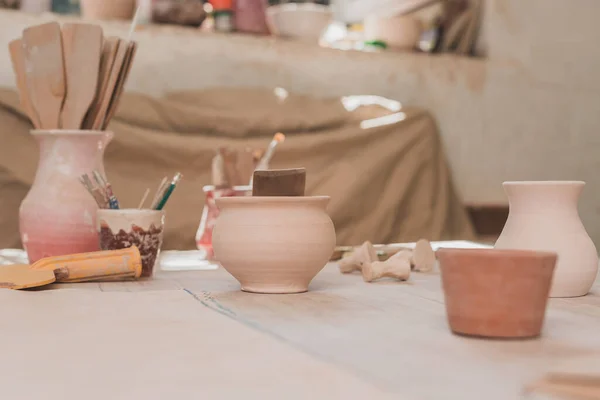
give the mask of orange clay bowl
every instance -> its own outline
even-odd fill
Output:
[[[439,249],[437,255],[440,265],[447,315],[450,328],[455,334],[479,337],[512,339],[538,337],[541,332],[557,257],[555,253],[518,250],[482,249]]]

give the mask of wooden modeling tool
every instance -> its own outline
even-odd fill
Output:
[[[32,265],[19,264],[0,267],[0,288],[23,289],[42,286],[56,282],[66,283],[87,282],[106,280],[112,281],[117,280],[138,279],[141,275],[142,269],[141,258],[138,248],[134,246],[126,249],[77,254],[45,258],[38,261]]]
[[[215,187],[223,187],[227,186],[228,182],[227,181],[227,177],[224,170],[224,161],[220,151],[220,149],[213,158],[212,163],[212,182]]]
[[[338,264],[340,272],[345,273],[351,273],[355,271],[362,271],[364,265],[369,264],[378,260],[378,257],[375,249],[371,242],[367,241],[363,243],[363,245],[358,248],[351,254],[341,259]]]
[[[127,50],[115,87],[114,91],[112,95],[102,127],[102,129],[106,129],[110,121],[113,117],[117,109],[121,99],[125,84],[129,75],[137,49],[137,42],[130,42],[127,46]]]
[[[270,170],[254,170],[252,196],[304,196],[305,192],[306,172],[304,168],[298,168],[294,169]]]
[[[107,114],[112,100],[113,102],[113,93],[115,92],[120,74],[128,51],[126,43],[118,38],[118,43],[114,60],[111,69],[107,72],[109,76],[105,76],[107,81],[106,83],[105,92],[103,93],[98,106],[99,110],[95,117],[93,125],[93,129],[101,129],[107,122]]]
[[[66,91],[65,72],[63,57],[62,36],[60,25],[55,22],[49,23],[28,28],[23,31],[23,38],[27,81],[27,85],[31,101],[40,121],[40,129],[60,129],[60,115]]]
[[[66,94],[61,114],[61,129],[81,129],[86,115],[95,97],[98,84],[98,78],[103,47],[103,32],[101,26],[89,24],[63,24],[62,34],[66,80]]]
[[[269,168],[269,164],[274,154],[276,149],[279,144],[284,142],[286,136],[282,133],[276,133],[273,138],[263,156],[260,160],[256,168],[258,170],[265,170]]]
[[[98,116],[101,111],[104,97],[106,94],[110,78],[110,73],[113,67],[119,45],[119,39],[116,37],[109,37],[104,39],[97,82],[97,88],[94,100],[85,119],[84,125],[85,129],[95,129],[95,121],[101,117]]]
[[[0,288],[14,289],[16,290],[44,286],[52,283],[56,280],[54,272],[45,270],[32,270],[29,265],[19,264],[14,265],[2,266],[0,268]]]
[[[40,125],[39,119],[31,101],[30,95],[27,88],[27,79],[25,63],[25,56],[23,46],[23,42],[20,38],[9,42],[9,49],[11,57],[13,69],[15,74],[17,87],[19,93],[21,106],[30,119],[34,128],[39,129]]]

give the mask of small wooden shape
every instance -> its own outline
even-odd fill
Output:
[[[383,262],[379,261],[375,261],[371,263],[365,263],[362,268],[362,275],[365,282],[370,282],[385,277],[393,278],[404,281],[409,279],[411,270],[411,265],[409,259],[405,257],[393,257]]]
[[[14,264],[16,265],[0,266],[0,288],[5,288],[18,290],[42,286],[53,283],[56,279],[53,271],[39,270],[32,269],[29,265],[21,264]]]
[[[27,28],[23,32],[23,38],[26,70],[27,84],[33,107],[38,114],[41,129],[60,129],[60,115],[66,91],[65,72],[63,56],[62,35],[60,26],[57,22],[52,22]]]
[[[305,191],[306,173],[305,168],[297,168],[293,169],[269,170],[258,170],[254,172],[253,179],[253,196],[304,196]]]
[[[96,95],[100,65],[103,48],[103,30],[99,25],[67,23],[63,25],[62,32],[66,78],[66,94],[61,114],[61,129],[81,129],[85,117]]]
[[[432,271],[435,266],[436,262],[436,257],[435,252],[432,247],[429,241],[422,239],[417,241],[414,249],[412,253],[412,263],[414,271],[423,272],[428,272]]]
[[[25,56],[23,46],[23,42],[20,38],[9,42],[9,47],[13,68],[16,78],[16,82],[19,93],[20,101],[22,107],[29,117],[35,129],[40,129],[40,122],[37,113],[32,104],[27,85],[27,79],[25,65]]]
[[[361,247],[357,248],[354,252],[347,256],[341,259],[338,264],[341,273],[351,273],[355,271],[362,271],[364,265],[369,264],[378,260],[378,257],[375,249],[371,242],[365,241]]]

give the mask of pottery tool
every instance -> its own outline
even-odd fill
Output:
[[[252,196],[304,196],[305,191],[306,173],[304,168],[298,168],[294,169],[270,170],[258,170],[253,173],[253,181]]]
[[[120,41],[118,37],[109,37],[104,39],[103,47],[99,69],[96,94],[93,102],[84,121],[84,129],[96,129],[95,122],[100,119],[99,114],[101,112],[103,104],[103,100],[106,95],[110,79],[110,74],[114,65]]]
[[[150,192],[150,188],[147,188],[139,204],[138,209],[142,209],[143,206]]]
[[[31,27],[23,30],[23,38],[27,84],[30,99],[39,118],[40,128],[45,129],[55,129],[60,128],[60,115],[66,91],[65,72],[63,57],[62,35],[60,25],[55,22]]]
[[[102,190],[94,185],[93,184],[87,175],[82,175],[79,179],[82,184],[87,190],[96,202],[99,208],[103,209],[108,207],[108,200]]]
[[[93,173],[94,178],[100,187],[104,189],[109,201],[109,205],[110,209],[119,209],[119,204],[118,200],[114,194],[111,186],[109,182],[105,180],[103,176],[96,170],[94,170]]]
[[[265,153],[257,165],[256,170],[264,170],[268,169],[271,160],[274,154],[276,149],[279,144],[284,142],[286,136],[282,133],[276,133],[273,138],[268,147]]]
[[[131,68],[137,49],[137,43],[133,42],[128,43],[124,60],[118,75],[114,90],[102,125],[102,130],[106,129],[110,121],[114,115],[121,99],[125,84],[129,75]]]
[[[0,288],[21,289],[43,286],[56,282],[66,283],[85,282],[104,280],[117,280],[136,279],[141,276],[142,268],[141,257],[137,247],[133,246],[126,249],[77,254],[45,258],[38,261],[32,265],[18,264],[0,267]]]
[[[15,73],[16,81],[20,99],[20,104],[30,119],[34,128],[39,129],[40,125],[39,119],[31,101],[30,95],[27,88],[27,81],[23,43],[21,39],[17,39],[9,42],[9,47],[14,73]]]
[[[141,7],[142,6],[138,5],[131,23],[127,41],[131,42],[139,20]]]
[[[212,163],[212,170],[211,168],[212,176],[212,182],[215,187],[224,187],[228,185],[227,178],[224,168],[224,161],[220,149],[213,158]]]
[[[409,279],[411,271],[411,267],[410,260],[406,257],[392,257],[385,261],[376,261],[364,263],[361,270],[364,282],[372,282],[378,279],[386,277],[404,281]]]
[[[128,51],[128,46],[123,40],[117,39],[118,43],[114,60],[111,69],[107,71],[105,92],[101,96],[99,100],[101,102],[98,106],[98,110],[93,123],[93,129],[102,129],[102,127],[108,124],[109,120],[107,116],[111,102],[115,101],[114,94],[117,89],[117,85]]]
[[[43,286],[53,283],[56,279],[53,271],[37,270],[32,270],[28,265],[22,264],[14,264],[0,267],[0,288],[13,289],[17,290]]]
[[[126,82],[130,72],[131,68],[137,49],[137,43],[132,40],[135,31],[139,20],[140,10],[141,6],[138,6],[131,23],[127,41],[122,41],[121,45],[127,46],[125,56],[119,69],[117,79],[114,88],[110,94],[110,98],[106,112],[101,125],[101,129],[105,130],[115,113],[120,101],[124,88]]]
[[[62,30],[63,47],[66,82],[66,94],[61,113],[61,129],[81,129],[84,118],[90,108],[95,96],[98,84],[98,78],[103,45],[103,32],[101,26],[89,24],[64,24]]]
[[[169,179],[165,176],[160,183],[154,196],[151,205],[150,209],[155,209],[158,204],[158,203],[162,197],[163,197],[166,190],[168,180]]]
[[[167,189],[164,195],[156,207],[156,210],[162,210],[166,204],[173,192],[178,183],[181,179],[182,177],[181,173],[177,173],[174,177]]]
[[[141,256],[139,250],[135,245],[127,249],[93,252],[45,258],[33,264],[30,268],[37,271],[52,271],[56,278],[56,282],[68,283],[81,282],[88,282],[102,280],[113,280],[136,279],[140,277],[142,272],[142,265]]]

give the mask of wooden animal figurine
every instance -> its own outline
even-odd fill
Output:
[[[404,281],[409,279],[411,271],[411,265],[409,256],[409,252],[401,251],[383,262],[377,261],[364,264],[362,268],[362,275],[365,282],[370,282],[385,277],[393,278]]]
[[[362,246],[356,249],[353,253],[346,257],[342,258],[339,262],[339,268],[341,273],[351,273],[355,271],[361,271],[364,265],[370,264],[378,260],[377,252],[374,247],[370,241],[365,241]]]
[[[413,270],[420,272],[428,272],[432,271],[435,265],[436,261],[436,256],[434,251],[431,246],[430,242],[424,239],[420,239],[422,240],[417,241],[414,249],[412,253],[412,258],[411,262]]]

